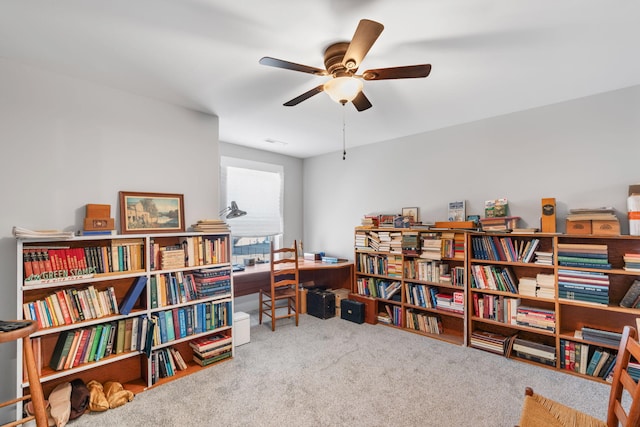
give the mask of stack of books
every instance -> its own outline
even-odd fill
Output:
[[[622,338],[622,334],[620,333],[584,326],[583,326],[577,335],[585,340],[591,341],[615,347],[619,347],[620,342]]]
[[[559,269],[558,272],[558,294],[559,298],[595,304],[609,305],[609,277],[606,273]]]
[[[611,269],[611,265],[608,260],[608,248],[606,244],[580,244],[558,243],[558,262],[559,266],[601,269]]]
[[[207,219],[203,220],[198,220],[197,223],[192,225],[193,232],[194,231],[210,233],[224,233],[229,232],[229,227],[223,220],[219,219]]]
[[[499,217],[481,218],[480,221],[483,231],[504,231],[511,230],[517,227],[520,217],[515,217],[513,216],[509,217],[505,216],[503,217]]]
[[[623,269],[627,271],[640,272],[640,253],[625,253],[623,257],[624,264]]]
[[[185,267],[186,264],[185,259],[185,252],[181,245],[174,247],[167,247],[161,248],[160,253],[160,263],[161,269],[165,270],[181,268]]]
[[[224,334],[224,333],[217,334],[200,338],[194,340],[189,343],[193,351],[193,361],[203,367],[232,356],[232,337]]]
[[[513,353],[518,357],[555,367],[556,361],[556,354],[555,347],[544,344],[543,343],[535,342],[519,338],[515,338],[512,349]]]
[[[429,233],[422,233],[421,246],[421,251],[420,258],[432,260],[442,260],[442,241],[437,234]]]
[[[441,310],[452,311],[458,313],[464,313],[464,292],[455,292],[451,293],[441,292],[435,295],[436,304],[436,308]]]
[[[536,275],[537,291],[536,296],[543,298],[551,299],[555,298],[555,278],[553,274],[547,274],[539,273]]]
[[[517,310],[516,321],[517,325],[529,327],[546,330],[551,332],[555,332],[556,318],[555,310],[520,305]]]
[[[482,349],[494,353],[502,355],[506,355],[511,337],[495,333],[480,330],[476,330],[471,333],[470,343],[472,347]]]

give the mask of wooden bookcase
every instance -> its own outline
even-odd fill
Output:
[[[466,258],[466,240],[464,232],[450,231],[437,231],[402,228],[356,228],[354,293],[374,301],[369,306],[374,308],[379,323],[461,345],[465,344]],[[425,259],[422,241],[428,241],[438,249]],[[457,300],[458,305],[449,306],[452,299]]]
[[[17,239],[17,319],[43,316],[61,318],[44,321],[32,339],[41,373],[41,380],[46,397],[56,385],[77,378],[104,382],[110,380],[121,382],[125,388],[136,393],[205,368],[195,362],[191,342],[196,339],[217,335],[225,336],[232,344],[226,348],[224,360],[233,357],[233,284],[231,273],[229,233],[187,233],[87,236],[77,237],[67,240]],[[110,354],[105,351],[103,357],[89,361],[90,346],[85,350],[80,344],[73,363],[63,369],[53,369],[50,364],[60,336],[83,331],[88,343],[106,324],[114,329]],[[166,355],[169,348],[177,350],[186,364],[186,369],[172,368],[172,376],[160,378],[159,353]],[[130,313],[115,312],[115,306],[119,308],[137,281],[145,282],[140,295],[134,299]],[[18,347],[18,372],[16,380],[17,396],[27,395],[29,385],[22,371],[22,349]],[[215,285],[195,284],[191,279],[204,269],[220,276],[215,290],[209,289]],[[164,333],[160,334],[159,318],[167,313],[183,323],[183,330],[178,323],[170,340],[166,337],[168,325],[163,325]],[[142,334],[144,324],[148,330],[156,322],[155,334]],[[43,271],[54,271],[40,276],[28,276]],[[109,336],[105,335],[105,348],[109,346]],[[168,264],[171,257],[175,263]]]
[[[580,335],[584,328],[591,328],[614,336],[620,333],[625,325],[634,325],[640,314],[640,308],[623,308],[619,304],[635,280],[640,281],[640,272],[625,269],[624,255],[629,253],[640,254],[640,237],[527,233],[481,232],[453,230],[355,227],[355,272],[353,293],[356,299],[367,302],[367,309],[372,308],[376,314],[371,321],[460,345],[464,345],[499,354],[513,359],[597,381],[606,382],[606,376],[584,373],[596,350],[616,354],[618,346]],[[605,275],[609,284],[601,288],[607,299],[603,304],[566,298],[561,295],[558,282],[569,273]],[[559,252],[565,244],[604,245],[610,269],[564,266],[558,259]],[[455,293],[463,297],[463,311],[455,312],[434,302],[430,295]],[[420,264],[432,264],[456,273],[442,277],[439,273],[431,277],[420,274]],[[416,325],[415,319],[438,318],[442,330],[437,333]],[[409,236],[417,236],[421,243],[419,252],[403,247],[402,241]],[[432,244],[440,250],[440,259],[430,261],[420,256]],[[581,370],[575,368],[575,347],[587,351]],[[399,290],[389,298],[383,291],[393,282],[399,284]],[[548,359],[521,350],[523,345],[536,349]],[[525,292],[525,283],[533,284],[533,291]],[[447,252],[453,241],[455,252]],[[449,277],[460,277],[452,284]],[[527,249],[537,241],[534,251]]]
[[[601,382],[605,382],[605,377],[586,373],[595,351],[600,349],[615,355],[618,346],[580,336],[583,327],[620,335],[625,325],[634,325],[640,313],[639,308],[625,308],[618,305],[635,280],[640,280],[640,273],[625,270],[623,256],[627,253],[640,253],[640,238],[633,236],[617,236],[542,234],[469,233],[469,250],[468,263],[469,305],[468,322],[469,340],[472,344],[474,331],[484,331],[512,338],[503,352],[508,357]],[[543,297],[517,294],[478,286],[476,277],[478,268],[509,268],[518,282],[523,278],[534,278],[539,274],[552,275],[552,295]],[[520,305],[546,312],[553,312],[555,318],[550,328],[543,328],[512,321],[512,317],[500,319],[490,318],[479,313],[475,305],[483,297],[496,301],[502,299],[502,305],[507,298],[517,299]],[[528,262],[508,260],[483,259],[483,249],[478,243],[484,239],[492,239],[496,244],[507,238],[520,241],[540,240],[538,251],[552,253],[552,265],[537,264],[534,257]],[[598,303],[563,297],[560,293],[559,281],[563,281],[562,276],[574,273],[604,275],[608,280],[608,286],[601,288],[608,300]],[[610,269],[565,266],[558,260],[559,251],[564,244],[579,245],[605,245]],[[510,346],[515,338],[528,341],[554,352],[555,358],[553,363],[530,357],[519,356]],[[587,350],[585,358],[580,360],[580,354]],[[583,364],[580,371],[576,365]],[[576,355],[576,346],[581,348]]]

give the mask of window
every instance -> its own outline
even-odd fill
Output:
[[[269,251],[270,243],[273,239],[278,246],[281,241],[283,229],[283,166],[222,156],[221,161],[221,208],[229,206],[231,201],[235,201],[240,209],[246,211],[247,215],[227,220],[230,227],[233,239],[233,247],[232,254],[234,263],[243,263],[244,259],[253,258],[258,261],[269,259]]]

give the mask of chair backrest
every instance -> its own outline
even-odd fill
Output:
[[[298,258],[297,241],[294,240],[293,247],[287,247],[279,249],[274,249],[274,243],[271,241],[270,260],[271,282],[272,290],[279,287],[292,286],[298,286],[299,280]]]
[[[607,421],[608,426],[618,426],[618,421],[624,426],[636,426],[640,425],[640,388],[629,372],[630,368],[637,370],[640,366],[640,344],[638,341],[638,331],[633,327],[629,326],[625,326],[623,332],[618,353],[617,355],[609,401]],[[631,402],[628,407],[628,411],[623,407],[622,398],[624,389],[628,392],[631,398]],[[630,365],[630,360],[633,356],[633,365]]]

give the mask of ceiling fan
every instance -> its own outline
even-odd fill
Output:
[[[351,101],[358,111],[363,111],[373,106],[362,91],[363,81],[414,78],[423,78],[428,76],[431,70],[431,65],[427,64],[365,70],[360,76],[356,73],[366,55],[385,27],[381,24],[372,20],[362,19],[359,23],[351,42],[340,42],[332,44],[325,50],[324,57],[325,69],[295,63],[270,57],[264,57],[260,59],[259,64],[307,73],[319,76],[332,76],[330,80],[298,96],[283,104],[285,106],[294,106],[307,99],[323,91],[327,93],[335,101],[344,104]]]

